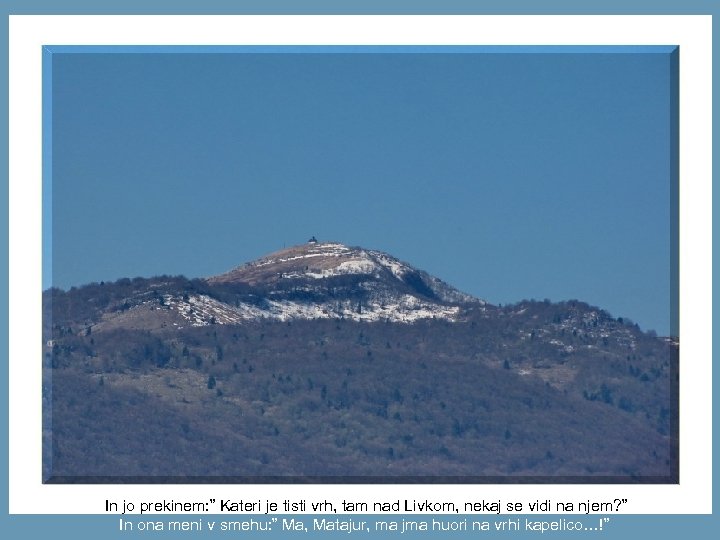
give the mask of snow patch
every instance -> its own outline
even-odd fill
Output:
[[[460,308],[456,306],[445,306],[422,301],[410,295],[404,295],[392,302],[370,301],[366,303],[349,301],[314,303],[305,303],[288,300],[268,300],[264,308],[241,302],[236,306],[223,303],[205,295],[192,295],[186,299],[166,294],[164,301],[166,307],[177,312],[193,326],[207,326],[213,324],[240,324],[245,321],[267,319],[286,321],[298,319],[348,319],[356,321],[382,321],[411,323],[418,320],[436,318],[454,321],[458,319]]]
[[[401,279],[408,272],[409,268],[396,259],[390,257],[380,252],[372,251],[370,253],[376,261],[389,270],[397,278]]]

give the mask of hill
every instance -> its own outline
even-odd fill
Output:
[[[49,482],[306,482],[678,482],[677,341],[642,333],[636,326],[582,302],[523,301],[510,306],[494,306],[470,296],[388,254],[334,243],[311,243],[274,253],[207,280],[178,277],[137,278],[44,292],[44,478]]]

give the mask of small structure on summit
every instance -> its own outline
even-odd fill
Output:
[[[318,242],[315,236],[312,236],[308,241],[309,244],[316,244]]]

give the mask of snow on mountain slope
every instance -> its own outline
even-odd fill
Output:
[[[281,250],[206,280],[209,285],[230,287],[237,285],[261,288],[266,296],[260,300],[238,299],[234,305],[224,305],[233,315],[223,312],[213,320],[220,323],[262,318],[281,320],[324,318],[342,318],[371,321],[412,322],[419,319],[434,318],[457,320],[461,304],[485,305],[483,301],[461,292],[440,280],[383,252],[348,246],[334,242],[318,243],[314,242]],[[166,303],[177,308],[193,324],[205,324],[208,317],[200,317],[198,309],[191,310],[182,299],[168,298]],[[209,300],[191,296],[190,302],[209,304]]]
[[[409,295],[404,295],[392,304],[372,302],[360,307],[350,301],[312,303],[286,300],[268,300],[262,309],[244,302],[234,306],[223,303],[204,295],[191,295],[187,301],[179,297],[167,297],[164,302],[168,309],[177,311],[187,322],[189,326],[205,326],[211,324],[239,324],[243,322],[263,319],[285,321],[300,319],[349,319],[359,321],[413,322],[419,319],[436,318],[455,320],[460,310],[459,306],[442,306],[426,302],[421,302]]]
[[[226,273],[208,279],[208,283],[227,283],[240,282],[252,285],[277,283],[283,281],[307,278],[321,279],[346,275],[357,275],[370,277],[391,283],[416,285],[426,289],[425,294],[445,302],[460,303],[481,301],[450,286],[443,281],[413,267],[383,252],[355,247],[349,247],[339,243],[310,243],[285,249],[240,266]]]

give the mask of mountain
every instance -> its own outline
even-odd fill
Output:
[[[382,303],[394,303],[386,308],[387,316],[396,316],[398,312],[408,312],[414,306],[425,305],[430,308],[440,308],[445,305],[483,302],[448,285],[441,280],[411,266],[383,252],[349,247],[342,244],[311,242],[273,253],[256,261],[241,266],[224,274],[210,278],[209,282],[214,284],[231,283],[242,283],[272,287],[272,294],[288,297],[290,291],[304,291],[310,293],[314,300],[342,297],[361,297],[369,302],[368,311],[376,312],[379,319],[383,318]],[[368,320],[352,309],[338,314],[360,320]],[[407,320],[400,318],[401,322],[409,322],[414,319]],[[428,318],[428,314],[414,318]]]
[[[283,321],[324,318],[370,321],[411,322],[424,319],[458,320],[464,305],[482,306],[484,302],[457,290],[438,279],[382,252],[349,247],[336,243],[309,243],[279,251],[220,275],[208,278],[197,290],[173,287],[171,282],[158,284],[152,291],[140,289],[132,297],[121,299],[129,305],[127,310],[105,313],[99,327],[133,325],[138,328],[148,328],[148,317],[178,327],[218,324],[233,324],[262,319]],[[166,312],[159,316],[156,309],[159,302]]]
[[[677,482],[678,460],[677,341],[644,333],[635,325],[582,302],[526,301],[499,307],[463,293],[423,271],[382,252],[334,243],[309,242],[270,254],[222,274],[203,279],[164,276],[95,283],[65,291],[54,289],[43,292],[44,393],[44,478],[50,482],[295,481],[558,482]]]

